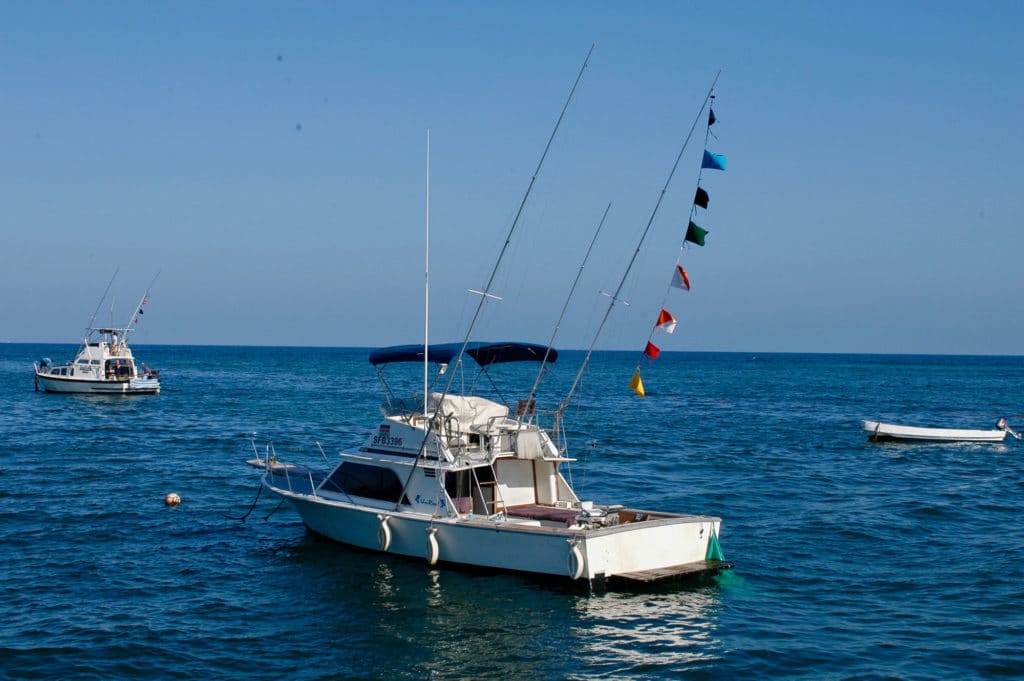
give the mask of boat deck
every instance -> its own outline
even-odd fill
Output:
[[[519,505],[505,508],[505,515],[510,518],[523,518],[540,521],[549,521],[568,526],[573,524],[580,513],[580,509],[566,509],[540,505]]]
[[[639,583],[650,583],[674,579],[703,573],[711,574],[734,567],[730,562],[719,560],[705,560],[679,565],[614,575],[614,578]]]

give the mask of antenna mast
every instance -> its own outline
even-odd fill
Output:
[[[428,381],[429,363],[429,267],[430,259],[429,254],[430,232],[430,132],[429,127],[426,132],[426,188],[425,211],[425,295],[424,304],[425,308],[424,319],[424,355],[423,378],[423,414],[425,419],[429,417],[428,409],[429,385]]]

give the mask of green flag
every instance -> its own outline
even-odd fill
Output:
[[[700,246],[705,246],[705,238],[708,233],[708,231],[700,227],[692,221],[690,221],[686,233],[685,240],[692,242]]]

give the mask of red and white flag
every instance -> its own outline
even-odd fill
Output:
[[[662,309],[659,315],[656,327],[663,330],[669,334],[673,333],[676,327],[677,323],[676,319],[666,310]]]
[[[677,264],[673,277],[672,286],[689,291],[690,289],[690,282],[687,273],[683,267]]]

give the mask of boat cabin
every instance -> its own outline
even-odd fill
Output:
[[[360,447],[342,453],[342,462],[327,474],[315,479],[310,471],[305,472],[308,482],[292,480],[302,476],[295,471],[281,471],[291,484],[298,484],[319,495],[387,510],[403,505],[406,510],[450,517],[473,515],[493,517],[518,509],[543,508],[565,510],[554,520],[564,525],[566,518],[578,514],[579,500],[559,470],[559,464],[568,461],[546,431],[534,422],[534,405],[519,404],[514,415],[507,405],[474,394],[456,395],[433,391],[426,398],[394,398],[381,372],[381,366],[397,362],[424,362],[423,346],[399,346],[374,352],[369,359],[377,368],[387,401],[381,407],[383,419]],[[526,361],[554,362],[557,352],[544,346],[516,343],[471,343],[464,353],[483,369],[495,363]],[[428,359],[442,365],[438,378],[462,349],[458,343],[430,346]]]

